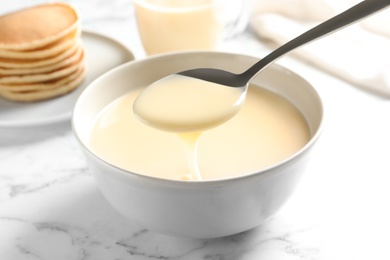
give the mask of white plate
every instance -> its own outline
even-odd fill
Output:
[[[74,91],[66,95],[45,101],[30,103],[21,103],[9,101],[0,97],[0,129],[30,128],[49,125],[70,120],[73,108],[76,101],[81,92],[95,79],[104,73],[119,65],[134,59],[133,54],[125,46],[114,40],[105,36],[95,33],[83,31],[82,38],[86,51],[86,56],[87,74],[81,85]]]

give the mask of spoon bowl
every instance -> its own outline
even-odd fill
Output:
[[[165,131],[179,133],[186,133],[201,132],[219,125],[227,121],[240,111],[246,97],[246,91],[242,88],[228,88],[224,85],[214,83],[207,81],[191,78],[178,74],[174,74],[166,77],[150,85],[142,91],[133,104],[133,111],[135,116],[142,122],[155,128]]]

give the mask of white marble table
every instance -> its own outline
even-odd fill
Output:
[[[226,238],[207,240],[191,240],[168,237],[145,230],[126,220],[109,206],[96,187],[71,130],[70,122],[34,130],[7,131],[0,129],[0,260],[44,260],[157,259],[253,260],[262,259],[294,260],[299,259],[390,259],[389,245],[390,227],[390,101],[361,91],[355,87],[330,76],[290,57],[285,57],[279,63],[302,75],[312,83],[323,98],[326,111],[325,128],[302,180],[295,194],[281,210],[265,224],[251,231]],[[70,1],[78,7],[82,16],[84,29],[100,32],[120,41],[132,50],[138,59],[145,57],[135,29],[130,0],[100,1],[75,1]],[[223,50],[263,56],[269,49],[248,31],[236,38],[225,43]],[[0,2],[0,13],[23,6],[39,3],[44,1],[13,0]]]

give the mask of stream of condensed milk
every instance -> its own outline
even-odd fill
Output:
[[[199,170],[197,157],[199,137],[204,131],[215,127],[225,122],[230,119],[239,112],[245,100],[246,92],[244,88],[234,88],[190,77],[174,74],[155,82],[142,91],[135,101],[133,107],[134,115],[142,122],[155,128],[166,131],[178,134],[184,146],[187,156],[190,171],[184,179],[189,180],[202,180],[202,175]]]
[[[90,143],[91,149],[100,157],[112,164],[131,172],[161,178],[177,180],[210,180],[231,178],[260,171],[290,157],[300,149],[309,141],[310,131],[302,114],[290,103],[278,95],[261,87],[254,86],[248,88],[246,100],[237,114],[229,120],[206,131],[190,132],[183,131],[179,133],[180,138],[175,134],[157,129],[141,122],[132,112],[133,108],[133,103],[143,88],[133,90],[109,104],[98,116],[91,132]],[[187,157],[192,157],[193,166]],[[183,142],[187,147],[187,153],[183,146]],[[201,173],[201,177],[195,175]]]

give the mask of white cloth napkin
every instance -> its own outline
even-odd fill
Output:
[[[311,63],[325,71],[368,91],[390,98],[390,7],[351,26],[326,37],[295,50],[291,54]],[[250,22],[253,29],[261,38],[265,38],[281,45],[321,22],[343,11],[359,2],[358,0],[253,0],[254,7]]]

